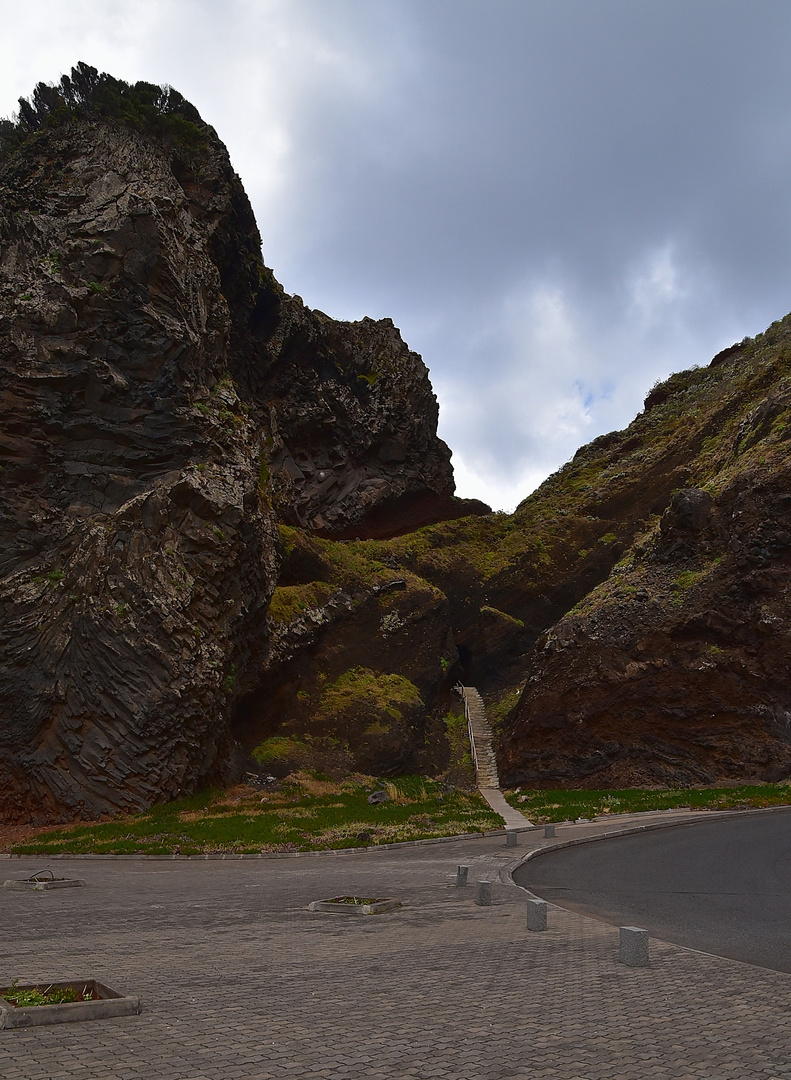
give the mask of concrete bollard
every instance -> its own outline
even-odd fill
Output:
[[[554,824],[549,824],[544,826],[544,838],[554,838],[556,834]]]
[[[469,867],[464,865],[458,865],[456,879],[456,887],[466,887],[468,882],[468,871]]]
[[[477,883],[477,887],[475,903],[479,906],[491,906],[491,895],[492,881],[480,880]]]
[[[635,927],[621,927],[619,929],[619,938],[620,950],[619,959],[620,963],[633,967],[649,967],[649,954],[648,931]]]
[[[527,930],[539,932],[547,930],[547,914],[548,906],[546,901],[535,899],[528,899],[527,904]]]
[[[506,847],[513,847],[517,846],[517,839],[518,835],[516,831],[510,830],[506,830]]]

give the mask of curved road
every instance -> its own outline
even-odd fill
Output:
[[[513,881],[547,900],[580,913],[618,925],[638,925],[658,939],[784,972],[791,972],[791,808],[731,819],[721,818],[692,825],[618,837],[551,852],[533,859],[513,871]]]

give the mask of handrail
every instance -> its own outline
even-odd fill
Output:
[[[471,756],[477,780],[478,774],[478,764],[472,720],[470,713],[466,689],[462,684],[458,684],[454,689],[459,693],[462,698],[464,705],[465,717],[467,721],[468,731],[468,735],[470,743]]]
[[[477,754],[471,718],[467,714],[468,726],[468,734],[470,742],[471,754],[477,780],[479,768],[478,765]]]

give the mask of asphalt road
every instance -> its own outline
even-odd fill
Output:
[[[556,851],[536,857],[513,871],[514,880],[540,897],[574,911],[618,925],[636,925],[648,930],[651,937],[783,972],[791,972],[791,808],[604,840]]]

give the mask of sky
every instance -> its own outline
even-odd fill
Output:
[[[704,365],[722,348],[760,331],[791,309],[791,8],[787,0],[98,0],[0,0],[0,115],[9,116],[38,81],[54,82],[79,59],[123,79],[170,84],[191,100],[227,145],[256,212],[266,261],[287,290],[337,319],[391,318],[427,364],[440,405],[440,433],[452,449],[458,494],[510,510],[589,439],[629,424],[656,380],[695,364]]]

